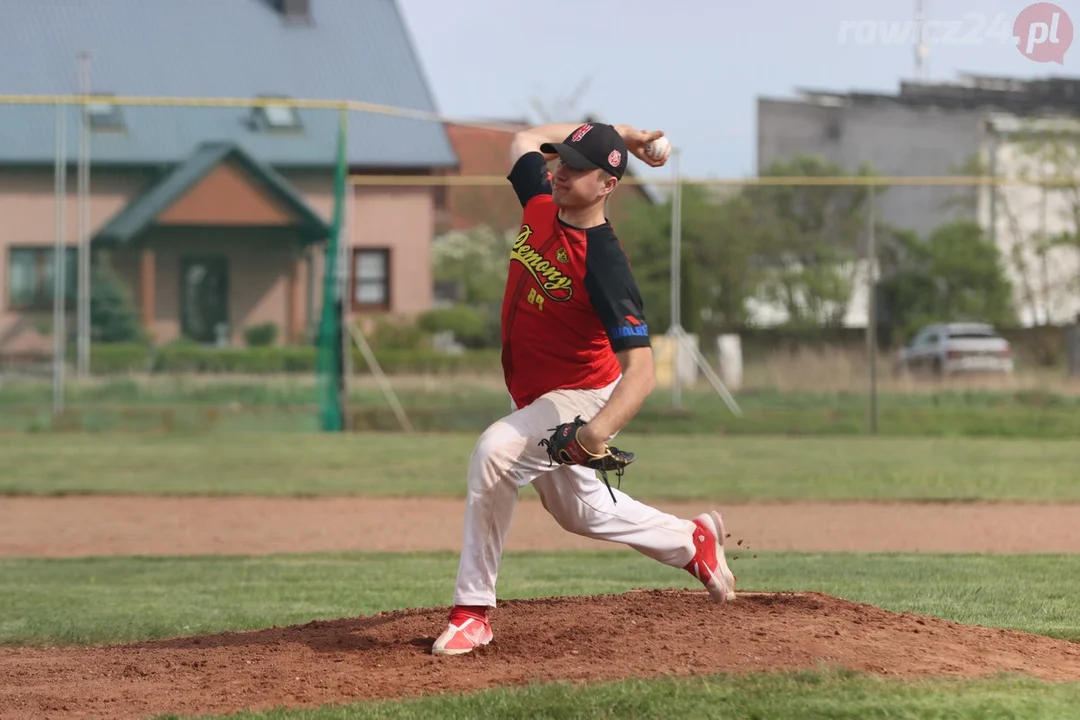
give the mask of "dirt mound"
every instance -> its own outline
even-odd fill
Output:
[[[144,717],[158,713],[220,713],[285,705],[295,707],[558,680],[609,680],[628,677],[759,671],[832,666],[879,674],[976,676],[1005,671],[1051,680],[1076,679],[1080,674],[1080,644],[1012,631],[969,626],[908,614],[898,614],[816,593],[741,594],[737,602],[721,606],[710,603],[702,591],[638,591],[624,595],[503,601],[493,615],[494,643],[468,656],[433,658],[428,649],[446,621],[446,608],[401,611],[281,628],[95,648],[0,648],[0,717]]]

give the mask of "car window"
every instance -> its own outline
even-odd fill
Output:
[[[977,339],[996,338],[1000,336],[996,333],[988,330],[966,330],[957,332],[950,333],[949,337],[953,339]]]
[[[931,333],[927,335],[923,342],[926,344],[932,344],[937,342],[938,338],[937,333]]]

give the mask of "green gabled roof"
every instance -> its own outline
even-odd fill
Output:
[[[224,161],[234,161],[288,208],[299,218],[298,229],[307,240],[316,241],[330,236],[331,228],[278,173],[271,168],[255,160],[236,145],[229,143],[206,143],[199,146],[193,155],[178,165],[142,195],[128,205],[102,228],[94,238],[94,242],[117,243],[131,242],[154,224],[158,216]]]

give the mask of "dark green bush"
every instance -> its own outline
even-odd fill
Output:
[[[373,331],[367,334],[368,343],[374,350],[418,350],[431,348],[431,336],[416,323],[405,320],[392,320],[380,317],[375,322]]]
[[[134,372],[232,374],[279,374],[288,373],[311,374],[316,372],[318,349],[308,346],[237,348],[217,348],[179,342],[163,346],[153,351],[139,344],[93,345],[91,353],[91,372],[103,375]],[[386,374],[424,374],[501,373],[499,350],[475,350],[455,355],[429,350],[382,349],[374,352],[380,367]],[[359,349],[353,348],[351,358],[353,375],[366,375],[372,372]]]
[[[147,346],[136,343],[103,343],[91,345],[90,354],[90,373],[104,375],[136,372],[148,372],[151,368],[149,351]]]
[[[111,264],[111,258],[108,252],[101,251],[94,253],[92,259],[90,297],[90,317],[91,337],[93,343],[125,343],[136,342],[143,339],[144,332],[132,300],[131,291],[120,278]]]
[[[272,346],[277,339],[278,329],[274,323],[269,322],[259,325],[250,326],[244,329],[244,334],[246,345],[250,348]]]
[[[419,327],[429,333],[436,333],[448,331],[453,332],[455,339],[466,347],[473,348],[484,347],[487,337],[487,317],[483,312],[466,305],[456,305],[452,307],[435,309],[421,315],[418,321]]]
[[[417,351],[387,350],[376,352],[376,359],[384,372],[388,374],[444,374],[467,373],[501,373],[500,350],[484,349],[482,350],[471,350],[461,354],[446,354],[431,350]],[[352,365],[354,374],[370,374],[371,371],[358,349],[352,352]]]

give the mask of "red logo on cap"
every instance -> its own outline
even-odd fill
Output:
[[[572,142],[578,142],[594,127],[590,124],[585,124],[578,128],[574,133],[571,138]]]
[[[608,160],[609,164],[613,167],[618,167],[621,163],[621,154],[618,150],[614,150],[608,155]]]

